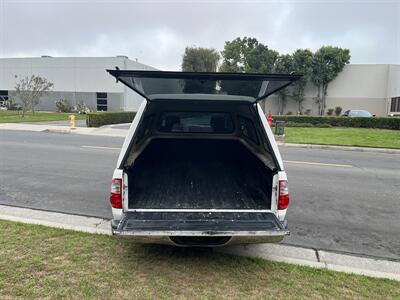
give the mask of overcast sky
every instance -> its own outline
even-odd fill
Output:
[[[352,57],[351,63],[400,63],[400,1],[324,1],[156,1],[132,1],[51,0],[0,0],[0,57],[21,57],[46,55],[59,56],[104,56],[127,55],[132,59],[136,58],[141,62],[165,70],[179,70],[182,55],[186,46],[212,47],[222,51],[225,42],[240,36],[251,36],[281,53],[290,53],[299,48],[317,49],[324,44],[350,48]]]

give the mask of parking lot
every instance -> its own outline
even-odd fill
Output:
[[[285,243],[317,248],[396,259],[400,258],[400,241],[396,238],[400,229],[397,217],[400,213],[400,175],[398,171],[400,155],[396,154],[287,147],[280,148],[289,177],[291,201],[288,214],[289,227],[292,234],[284,240]],[[111,218],[108,200],[110,180],[123,139],[115,137],[62,134],[3,130],[0,133],[0,154],[2,158],[0,168],[0,204],[4,204],[77,214]]]

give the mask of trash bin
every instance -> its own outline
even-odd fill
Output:
[[[285,122],[283,121],[276,121],[275,124],[275,135],[282,136],[280,135],[284,135]]]

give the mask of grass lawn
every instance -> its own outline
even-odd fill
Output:
[[[21,117],[21,111],[0,111],[0,123],[5,123],[28,122],[36,122],[57,121],[68,120],[69,113],[63,113],[43,112],[35,112],[34,116],[31,112],[27,112],[24,118]],[[82,120],[86,119],[86,115],[82,114],[83,115],[76,115],[76,120]]]
[[[368,147],[391,148],[400,148],[400,130],[394,130],[373,129],[355,128],[307,128],[287,127],[285,130],[285,142],[289,143],[310,144],[323,144],[336,145],[355,146]]]
[[[256,259],[232,256],[213,252],[207,249],[177,248],[166,246],[137,245],[111,236],[95,235],[45,227],[4,221],[0,221],[0,298],[95,298],[110,299],[157,298],[240,298],[319,299],[323,298],[354,299],[400,298],[400,283],[395,281],[348,274]]]

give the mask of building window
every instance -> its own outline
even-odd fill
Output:
[[[391,99],[391,103],[390,112],[400,112],[400,97],[395,97]]]
[[[107,93],[96,93],[97,97],[97,111],[106,111],[108,110],[107,99]]]
[[[8,91],[6,90],[0,90],[0,107],[3,107],[7,106],[7,101],[9,100]]]

